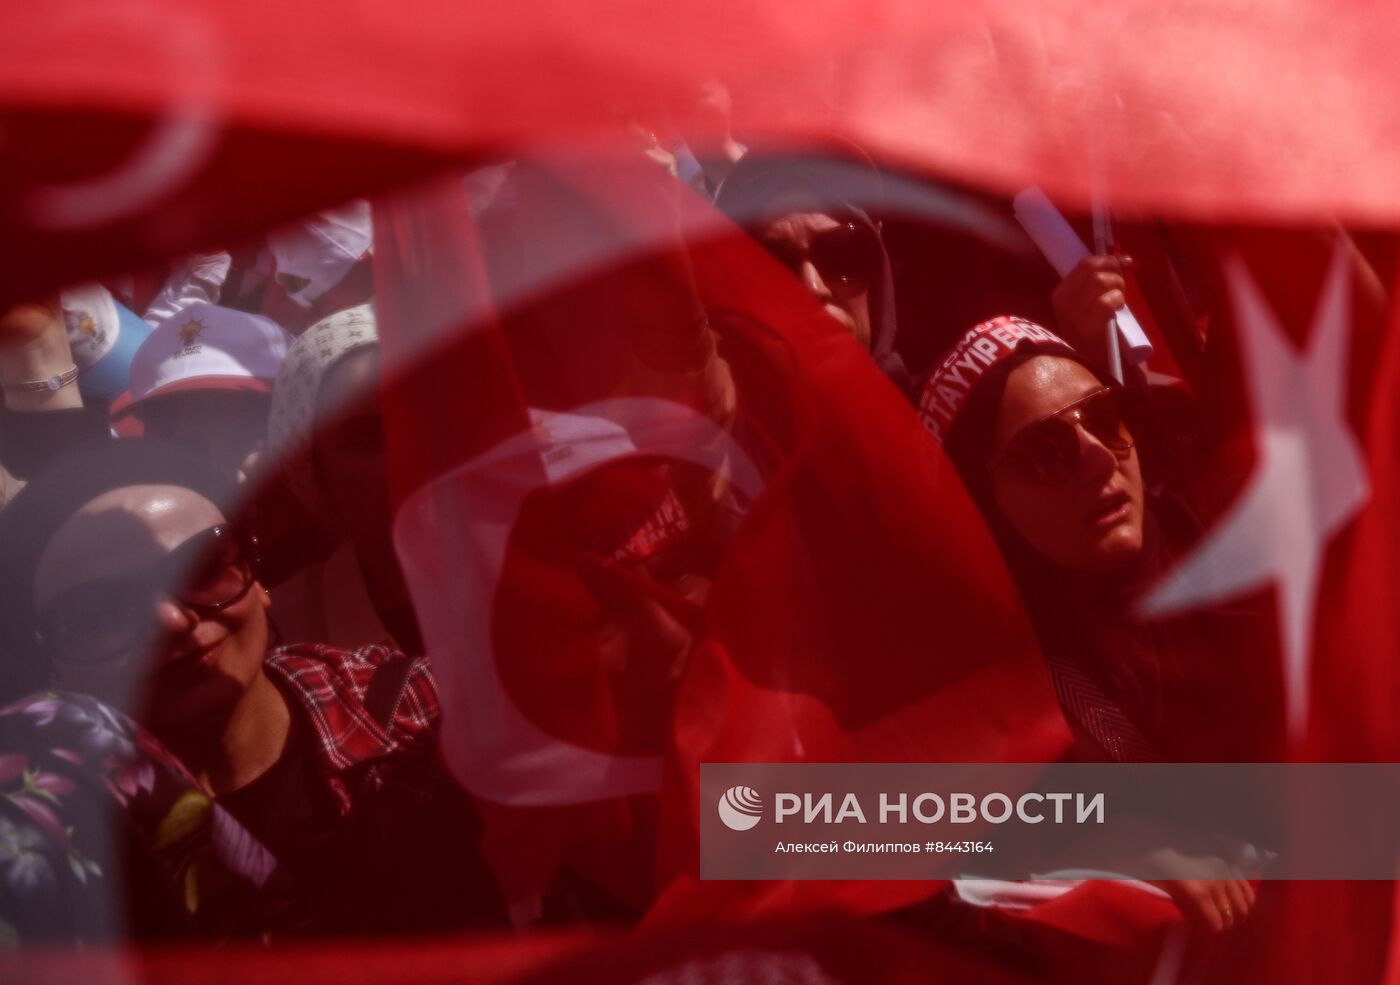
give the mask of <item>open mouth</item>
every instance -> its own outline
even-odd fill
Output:
[[[1132,501],[1127,492],[1119,491],[1100,498],[1087,516],[1088,523],[1097,528],[1110,528],[1128,519],[1131,513]]]

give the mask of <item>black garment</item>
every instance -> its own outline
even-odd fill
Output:
[[[218,802],[256,836],[303,885],[315,885],[326,879],[335,862],[336,834],[341,819],[334,805],[323,795],[324,783],[320,780],[310,732],[294,708],[289,732],[283,753],[273,765],[250,784],[218,798]]]
[[[384,748],[341,769],[330,765],[321,746],[325,723],[315,725],[305,699],[290,690],[304,678],[277,673],[272,679],[286,696],[293,719],[284,752],[269,770],[245,787],[218,801],[268,846],[295,881],[304,919],[288,929],[295,933],[350,935],[430,934],[505,926],[505,907],[479,848],[481,827],[473,799],[446,773],[433,737],[414,736],[395,727],[405,709],[409,675],[423,664],[392,652],[375,670],[364,690],[341,696],[349,703],[362,702],[362,712],[389,736]],[[342,804],[332,788],[344,789],[351,801]]]
[[[1267,761],[1282,732],[1282,695],[1262,692],[1263,683],[1278,678],[1260,659],[1272,659],[1255,644],[1261,631],[1258,613],[1244,607],[1221,604],[1165,619],[1151,619],[1139,614],[1136,606],[1157,580],[1174,567],[1186,546],[1199,535],[1200,526],[1180,498],[1158,494],[1147,498],[1144,548],[1134,569],[1111,576],[1088,576],[1053,566],[1040,557],[1020,557],[1012,564],[1060,701],[1086,758],[1114,761]]]

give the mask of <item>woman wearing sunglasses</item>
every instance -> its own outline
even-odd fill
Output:
[[[1131,606],[1138,593],[1170,563],[1174,548],[1191,533],[1191,517],[1170,496],[1147,496],[1140,436],[1125,415],[1125,393],[1100,375],[1067,343],[1043,327],[1021,318],[999,317],[968,331],[928,376],[919,404],[919,416],[944,446],[982,512],[1018,584],[1057,685],[1088,675],[1098,698],[1114,707],[1116,727],[1106,731],[1098,714],[1074,722],[1091,758],[1159,759],[1173,732],[1161,715],[1166,655],[1163,635],[1135,623]]]
[[[437,764],[436,749],[437,696],[426,663],[377,645],[351,651],[314,644],[272,648],[268,595],[257,579],[258,546],[232,519],[230,490],[208,467],[148,441],[125,441],[70,459],[37,476],[0,516],[0,545],[5,561],[3,676],[8,688],[55,689],[93,697],[135,719],[177,757],[204,792],[252,833],[291,873],[305,902],[307,931],[423,930],[484,922],[493,905],[473,842],[471,809]]]
[[[929,375],[919,406],[920,416],[945,448],[987,521],[1016,579],[1060,695],[1091,693],[1096,706],[1088,711],[1068,700],[1065,707],[1089,758],[1117,760],[1211,758],[1202,742],[1219,740],[1223,723],[1206,719],[1217,700],[1208,661],[1198,660],[1207,640],[1228,633],[1235,618],[1227,613],[1206,613],[1199,619],[1157,624],[1138,619],[1133,607],[1143,591],[1172,564],[1175,554],[1200,531],[1183,498],[1160,486],[1149,495],[1144,470],[1141,418],[1120,386],[1104,379],[1060,337],[1025,319],[1001,317],[972,328]],[[1214,752],[1226,759],[1243,758],[1243,746]]]
[[[929,375],[919,406],[920,416],[945,448],[984,515],[1018,585],[1066,718],[1078,741],[1076,757],[1091,761],[1209,761],[1247,759],[1258,752],[1249,735],[1229,736],[1238,722],[1237,695],[1217,676],[1234,630],[1244,629],[1244,619],[1227,612],[1211,612],[1166,624],[1150,624],[1135,617],[1134,602],[1173,562],[1174,553],[1197,531],[1184,502],[1164,492],[1148,494],[1140,438],[1125,412],[1123,391],[1100,377],[1068,344],[1038,324],[1005,316],[972,328]],[[1255,891],[1236,869],[1219,862],[1220,878],[1201,881],[1199,860],[1187,880],[1165,878],[1159,883],[1185,911],[1213,930],[1225,930],[1244,918],[1254,904]]]
[[[910,392],[911,378],[895,346],[897,329],[894,284],[889,260],[877,223],[857,202],[881,199],[881,178],[868,158],[851,148],[832,156],[818,156],[751,153],[743,158],[719,187],[715,205],[751,233],[776,260],[789,270],[830,316],[850,331],[883,371],[902,391]]]

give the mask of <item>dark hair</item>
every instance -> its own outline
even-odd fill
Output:
[[[236,503],[234,483],[208,465],[171,446],[148,439],[125,439],[87,450],[58,461],[36,475],[0,513],[0,557],[4,566],[4,584],[0,596],[0,698],[11,699],[50,685],[50,667],[35,643],[34,579],[42,554],[63,524],[89,502],[109,491],[136,485],[169,485],[187,488],[210,500],[228,517]]]

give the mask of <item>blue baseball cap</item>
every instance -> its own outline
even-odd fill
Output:
[[[106,288],[93,284],[62,291],[62,301],[69,339],[75,362],[79,369],[78,385],[83,397],[109,403],[129,388],[131,365],[136,352],[151,333],[151,327],[136,314],[115,300]]]

